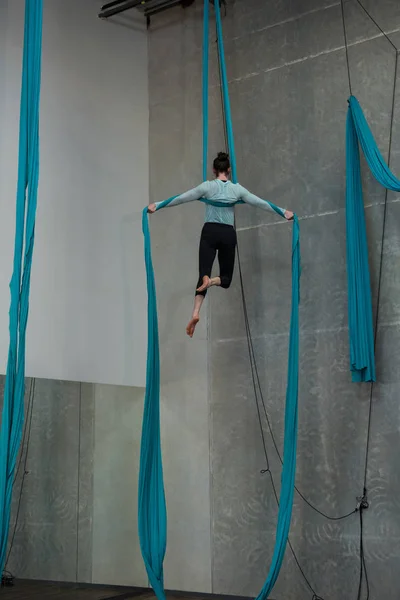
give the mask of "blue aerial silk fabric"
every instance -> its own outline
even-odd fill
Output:
[[[167,523],[160,434],[160,369],[158,323],[155,280],[151,254],[151,243],[147,207],[143,211],[142,222],[148,295],[148,338],[146,392],[142,431],[139,482],[139,504],[138,511],[140,546],[150,582],[159,600],[165,600],[163,573],[163,564],[166,548],[166,537]],[[270,571],[259,597],[263,599],[267,598],[277,579],[285,552],[290,525],[293,501],[296,464],[297,429],[299,338],[300,248],[299,225],[296,215],[293,224],[292,255],[292,300],[289,351],[288,382],[286,398],[284,451],[280,500],[275,547]],[[236,163],[224,52],[223,47],[221,19],[219,1],[215,0],[218,39],[227,134],[232,168],[232,179],[236,182]],[[203,174],[206,179],[206,169],[208,134],[208,77],[203,72]],[[208,69],[208,8],[209,0],[204,0],[204,14],[205,20],[203,32],[203,69]],[[212,205],[225,207],[229,204],[202,198],[201,201]],[[173,196],[160,204],[157,211],[168,205],[177,196]],[[271,203],[272,207],[281,217],[285,216],[279,208]]]
[[[148,221],[147,208],[143,212],[142,224],[144,239],[148,297],[148,340],[146,386],[141,443],[138,502],[138,525],[141,550],[150,583],[156,595],[159,600],[165,600],[163,570],[163,562],[166,550],[167,536],[167,520],[162,461],[160,431],[160,361],[157,307],[155,281],[151,253],[150,233]]]
[[[208,147],[208,124],[209,112],[208,108],[209,104],[208,94],[209,82],[209,8],[210,4],[209,1],[204,1],[203,30],[203,43],[202,66],[202,91],[203,113],[203,182],[207,179]]]
[[[346,131],[346,229],[347,251],[348,294],[349,345],[350,349],[350,369],[352,373],[352,380],[356,382],[372,382],[376,380],[372,305],[367,240],[362,187],[359,147],[360,145],[369,167],[379,183],[386,188],[395,191],[400,191],[400,180],[393,175],[380,152],[357,99],[351,95],[349,102]]]
[[[22,79],[20,115],[20,128],[15,241],[13,272],[10,284],[11,300],[9,315],[9,328],[10,338],[0,437],[0,516],[1,540],[0,561],[2,571],[5,564],[9,526],[11,501],[14,473],[21,438],[24,414],[25,343],[29,306],[30,279],[33,250],[39,174],[39,112],[41,68],[42,25],[43,5],[42,0],[25,0],[25,22]]]
[[[164,600],[165,596],[163,584],[163,561],[166,549],[166,525],[167,521],[162,462],[160,432],[160,369],[158,323],[155,280],[151,254],[151,243],[147,207],[143,210],[142,223],[144,242],[148,297],[148,342],[146,387],[141,446],[139,483],[139,534],[142,554],[150,582],[159,600]],[[284,556],[290,525],[293,501],[296,463],[298,399],[299,327],[300,258],[299,223],[295,215],[293,225],[292,252],[292,300],[289,348],[288,382],[286,397],[284,451],[280,500],[275,548],[269,575],[258,598],[267,598],[277,579]],[[200,201],[217,206],[226,206],[228,204],[202,199]],[[160,204],[157,210],[164,208],[177,196],[174,196]],[[283,216],[279,208],[271,204],[278,215]]]

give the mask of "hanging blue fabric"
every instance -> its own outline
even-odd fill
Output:
[[[350,116],[355,128],[356,134],[361,146],[368,164],[374,176],[382,186],[393,191],[400,192],[400,180],[391,172],[378,147],[364,115],[360,105],[356,97],[352,96],[349,99],[349,109],[348,113]]]
[[[147,207],[143,210],[142,223],[148,295],[148,340],[145,402],[142,427],[139,479],[138,510],[138,526],[141,551],[150,583],[159,600],[165,600],[163,565],[166,550],[167,536],[167,519],[161,448],[160,417],[160,363],[157,306],[155,282],[151,253],[151,243],[147,211]],[[208,72],[209,50],[209,0],[205,0],[204,7],[203,42],[203,179],[206,180],[207,170],[208,136]],[[157,209],[163,208],[177,196],[175,196],[163,202]]]
[[[299,314],[301,266],[300,257],[300,233],[298,220],[296,215],[293,224],[292,245],[292,293],[288,364],[288,372],[285,413],[283,464],[281,478],[281,489],[279,501],[279,508],[274,551],[269,572],[262,589],[257,597],[257,600],[267,600],[277,580],[283,561],[289,535],[295,487],[298,416],[298,391],[299,369]]]
[[[286,396],[283,462],[277,529],[275,541],[275,546],[270,569],[263,587],[256,600],[263,600],[267,599],[275,584],[281,568],[287,544],[292,512],[296,469],[297,430],[298,416],[298,385],[299,363],[299,302],[300,280],[300,250],[299,223],[295,215],[293,226],[292,251],[292,301],[289,346],[288,371],[288,378]],[[227,76],[224,52],[222,26],[219,0],[214,0],[216,16],[217,33],[223,97],[226,120],[226,127],[229,150],[232,168],[232,181],[237,182],[236,159]],[[274,210],[280,215],[284,216],[278,208],[273,206]]]
[[[165,600],[163,582],[163,561],[166,549],[166,509],[163,476],[160,433],[160,369],[158,323],[155,280],[151,252],[151,242],[147,210],[147,206],[143,211],[142,222],[144,241],[148,297],[148,342],[146,387],[141,446],[139,482],[139,535],[142,554],[150,582],[159,600]],[[293,225],[292,254],[292,301],[289,345],[288,376],[285,416],[284,449],[281,492],[275,548],[269,575],[258,598],[263,600],[267,598],[277,579],[283,561],[290,525],[293,501],[296,466],[298,387],[299,339],[300,247],[298,219],[295,215]],[[201,199],[203,203],[226,207],[227,203]],[[158,207],[157,211],[168,205],[176,196],[163,201]],[[280,216],[284,216],[277,206],[270,204]]]
[[[209,80],[209,1],[205,0],[204,3],[203,28],[203,54],[202,77],[202,87],[203,109],[203,182],[207,179],[208,146],[208,106],[209,100],[208,96]]]
[[[158,323],[155,281],[151,255],[151,247],[147,208],[143,212],[142,225],[144,237],[148,298],[148,345],[145,401],[142,430],[139,480],[138,515],[139,535],[141,550],[150,583],[159,600],[165,600],[163,570],[163,562],[166,550],[167,528],[167,519],[163,475],[161,447],[160,424],[160,365]]]
[[[349,100],[346,133],[346,224],[347,246],[348,296],[349,339],[350,351],[350,367],[352,374],[352,380],[356,382],[372,382],[376,380],[374,346],[373,316],[366,230],[363,197],[359,149],[361,147],[369,167],[377,180],[383,187],[398,192],[400,191],[400,180],[391,172],[382,155],[377,145],[358,101],[355,97],[351,96]]]
[[[43,4],[42,0],[25,0],[25,24],[20,115],[20,128],[15,240],[13,273],[10,285],[11,299],[9,318],[9,326],[10,338],[0,437],[0,511],[1,545],[0,558],[1,570],[4,569],[9,528],[11,500],[15,466],[21,439],[24,414],[25,348],[26,330],[29,306],[30,277],[33,251],[39,170],[39,114]]]
[[[220,6],[220,0],[214,0],[214,4],[216,19],[217,38],[222,88],[222,93],[225,117],[225,126],[226,130],[228,147],[230,155],[232,181],[237,184],[237,175],[236,158],[234,140],[229,92],[225,56],[223,38],[222,24]]]
[[[150,582],[159,600],[165,600],[163,573],[163,563],[166,547],[166,510],[163,477],[160,432],[160,367],[158,325],[155,280],[151,254],[151,245],[147,208],[143,209],[142,226],[144,237],[144,245],[148,295],[148,338],[146,392],[142,431],[139,482],[139,533],[141,549]],[[279,574],[287,542],[290,525],[293,501],[296,461],[298,386],[299,334],[298,312],[299,308],[300,258],[299,224],[295,215],[293,226],[292,255],[292,303],[289,348],[288,384],[286,398],[284,451],[280,503],[275,547],[270,572],[258,598],[266,599],[273,587]],[[231,159],[233,181],[236,181],[236,160],[222,34],[222,28],[219,1],[215,0],[219,54],[220,58],[223,94],[228,142]],[[203,174],[206,179],[208,134],[208,74],[203,73]],[[203,57],[203,70],[208,69],[208,9],[209,0],[204,0]],[[202,198],[201,202],[224,207],[231,205]],[[177,196],[173,196],[161,203],[156,210],[164,208]],[[271,203],[272,207],[281,217],[285,216],[279,208]]]
[[[372,173],[381,185],[391,190],[400,191],[400,182],[391,172],[378,148],[358,101],[355,97],[351,95],[349,102],[346,131],[346,233],[347,255],[349,342],[350,350],[350,369],[352,373],[352,380],[356,382],[372,382],[376,380],[375,365],[373,319],[367,240],[362,185],[359,149],[360,144]]]

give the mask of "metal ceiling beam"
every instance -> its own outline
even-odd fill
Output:
[[[102,11],[115,6],[118,5],[119,5],[126,1],[127,0],[114,0],[102,6],[101,9]]]
[[[139,8],[143,9],[142,12],[147,19],[147,25],[150,26],[150,17],[173,7],[179,6],[179,5],[185,8],[193,4],[195,0],[167,0],[153,4],[152,0],[113,0],[101,6],[101,10],[98,16],[102,19],[106,19],[125,12],[128,10],[135,8]],[[226,0],[220,0],[220,5],[224,5],[226,10]],[[214,0],[209,0],[213,4]]]
[[[180,5],[183,7],[189,6],[189,0],[167,0],[164,2],[160,3],[153,6],[151,5],[147,8],[145,8],[144,15],[150,17],[163,11],[170,8]],[[194,2],[194,0],[190,0],[190,4]]]
[[[106,19],[124,12],[128,10],[145,4],[144,0],[115,0],[103,6],[99,14],[99,18]]]

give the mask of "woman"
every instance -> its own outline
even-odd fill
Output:
[[[186,329],[187,334],[192,338],[197,324],[199,320],[201,307],[208,289],[213,286],[219,286],[225,289],[229,288],[231,283],[234,269],[236,245],[237,241],[234,220],[234,206],[220,207],[207,205],[205,223],[201,235],[199,253],[199,275],[192,317]],[[174,206],[203,198],[229,204],[241,200],[253,206],[272,211],[274,210],[269,203],[252,194],[239,184],[234,184],[229,180],[230,170],[230,163],[228,154],[220,152],[213,162],[213,170],[216,178],[212,181],[207,181],[175,198],[168,206]],[[218,251],[219,276],[211,277],[212,267]],[[160,203],[149,204],[148,213],[154,213]],[[281,209],[287,220],[293,219],[293,212]]]

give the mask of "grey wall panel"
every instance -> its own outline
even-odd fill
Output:
[[[375,2],[372,0],[363,0],[362,3],[372,17],[380,26],[385,32],[400,28],[400,7],[396,0],[380,0],[380,2]]]
[[[347,291],[344,200],[345,151],[344,140],[348,79],[342,32],[326,25],[317,30],[311,23],[340,8],[332,8],[300,18],[301,23],[280,24],[283,35],[310,29],[309,43],[329,44],[335,34],[339,49],[308,59],[306,43],[290,49],[300,62],[259,75],[251,66],[261,60],[268,60],[273,29],[262,35],[243,36],[226,45],[232,49],[230,76],[235,80],[230,85],[240,180],[257,193],[299,213],[302,236],[301,359],[297,485],[306,498],[319,509],[332,516],[348,513],[356,506],[356,496],[362,493],[371,386],[352,385],[348,368]],[[270,487],[261,485],[259,470],[265,466],[250,374],[237,277],[229,294],[215,293],[211,301],[211,446],[213,521],[213,590],[217,593],[257,594],[270,564],[276,520],[276,505]],[[278,447],[282,451],[290,292],[290,230],[268,214],[241,207],[237,211],[240,249],[249,314],[262,387]],[[356,594],[359,574],[359,526],[357,514],[337,523],[316,514],[296,493],[291,532],[292,543],[307,576],[319,595],[339,598]],[[353,90],[359,97],[384,156],[388,153],[395,55],[389,43],[364,21],[356,23],[357,11],[346,2],[352,42],[357,42],[349,51]],[[363,175],[374,309],[376,315],[385,192],[364,170]],[[288,550],[274,596],[307,599],[310,594]],[[384,588],[389,595],[395,583],[393,566],[397,551],[397,525],[393,526],[387,545],[391,563],[384,570],[392,583]],[[266,445],[278,491],[281,468],[267,429]],[[373,541],[375,551],[382,547],[382,527],[368,525],[373,516],[366,512],[366,533]],[[392,217],[392,241],[384,252],[396,254],[396,216]],[[385,278],[388,286],[397,287],[393,260]],[[277,38],[273,65],[279,66],[282,38]],[[252,61],[235,54],[235,48],[245,48]],[[391,294],[386,300],[382,291],[381,301],[391,303]],[[378,575],[375,586],[384,580]],[[396,521],[393,510],[388,518]],[[378,561],[371,571],[379,570]],[[379,441],[375,452],[380,456]]]
[[[79,426],[79,477],[78,500],[78,532],[77,555],[77,580],[80,582],[92,582],[92,564],[93,542],[92,538],[93,520],[93,486],[94,464],[94,435],[95,413],[95,384],[90,384],[82,383],[80,391]]]
[[[201,231],[204,206],[199,203],[193,203],[186,206],[167,208],[150,217],[154,265],[156,277],[159,309],[159,324],[161,341],[174,339],[181,340],[185,335],[185,328],[191,313],[195,287],[198,277],[197,239]],[[189,138],[190,124],[193,120],[198,123],[200,106],[196,100],[197,112],[191,110],[183,95],[178,101],[167,102],[151,109],[153,123],[150,127],[150,146],[156,172],[154,179],[151,183],[152,200],[161,200],[185,190],[201,181],[201,166],[198,155],[198,149],[191,150]],[[206,327],[206,320],[202,319],[197,332],[197,341],[201,336],[205,341]],[[178,156],[188,156],[186,165],[193,165],[185,169]],[[186,108],[191,113],[187,116]],[[187,131],[187,138],[182,134]],[[206,342],[203,349],[206,353]]]
[[[398,324],[389,324],[380,326],[378,333],[379,382],[374,388],[373,398],[369,460],[367,479],[369,493],[370,507],[365,516],[366,522],[366,558],[370,574],[373,598],[380,598],[384,589],[388,598],[395,600],[398,596],[400,582],[398,568],[400,553],[400,529],[399,508],[400,480],[398,466],[398,450],[400,442],[399,384],[400,380],[398,364],[399,359],[400,329]]]
[[[354,0],[346,0],[344,4],[344,11],[346,30],[347,39],[349,46],[365,41],[365,40],[378,37],[382,35],[378,28],[359,3]],[[361,3],[366,6],[365,2]]]
[[[297,487],[314,506],[334,517],[351,511],[362,489],[371,387],[351,384],[348,369],[348,346],[345,247],[345,122],[349,89],[339,2],[238,0],[229,4],[224,24],[240,182],[262,196],[299,213],[302,236],[301,345]],[[150,219],[160,321],[162,433],[169,526],[165,571],[167,588],[252,596],[258,592],[270,567],[278,511],[268,474],[260,474],[266,465],[252,382],[237,270],[231,290],[211,290],[194,340],[186,339],[184,330],[190,314],[197,275],[197,245],[205,207],[194,204],[161,212]],[[9,567],[19,576],[147,585],[138,545],[136,520],[137,470],[143,390],[50,382],[37,382],[32,432],[20,517]],[[372,413],[367,481],[370,509],[364,513],[366,557],[373,598],[397,600],[400,584],[397,571],[400,551],[398,452],[399,438],[398,383],[399,309],[399,194],[389,193],[385,224],[377,344],[378,383],[372,390]],[[171,10],[153,20],[149,41],[151,198],[154,202],[193,186],[201,180],[201,2],[186,10]],[[271,214],[240,206],[236,214],[246,296],[260,380],[278,451],[282,452],[290,301],[290,252],[291,226]],[[333,600],[356,596],[359,573],[359,526],[357,514],[337,523],[318,515],[296,492],[290,538],[301,566],[318,595]],[[353,90],[360,100],[383,155],[388,156],[395,57],[393,49],[354,0],[344,2]],[[385,193],[362,165],[374,310],[376,316]],[[224,145],[215,46],[214,26],[210,28],[210,157]],[[288,548],[273,596],[290,600],[308,600],[311,594]],[[398,2],[362,0],[373,16],[400,43]],[[281,464],[261,407],[261,425],[276,489],[279,494]],[[392,132],[392,167],[400,174],[398,94]],[[17,508],[19,475],[13,500],[13,516]]]
[[[399,379],[398,374],[399,322],[398,295],[399,281],[398,272],[399,236],[400,214],[397,193],[389,192],[388,199],[383,247],[381,291],[379,309],[379,326],[377,338],[377,365],[379,377],[378,384],[373,388],[371,430],[367,479],[367,485],[369,492],[370,508],[366,514],[366,559],[370,574],[372,597],[381,597],[383,589],[390,599],[397,599],[400,583],[398,572],[398,564],[400,552],[400,528],[398,494],[399,496],[399,482],[396,453],[399,443],[399,420],[398,401]],[[399,174],[399,96],[397,92],[395,99],[392,141],[391,166],[395,173]],[[393,39],[396,44],[400,39],[397,34]],[[399,73],[397,72],[397,91]]]
[[[388,36],[397,49],[399,49],[400,45],[400,31],[394,31],[393,33],[389,33]]]
[[[385,235],[383,249],[383,265],[381,289],[381,298],[379,310],[379,315],[380,323],[389,325],[398,323],[400,316],[400,303],[399,299],[400,283],[400,275],[398,267],[400,259],[400,203],[388,203],[387,208],[387,216],[385,230]]]
[[[343,42],[343,29],[340,5],[334,5],[325,10],[314,11],[306,17],[288,21],[267,30],[258,29],[227,41],[226,46],[226,56],[229,79],[236,79],[247,78],[266,71],[277,69],[285,65],[331,51],[339,48]],[[321,35],[320,31],[324,31],[325,35]]]
[[[168,588],[204,592],[211,592],[211,559],[210,522],[208,397],[207,312],[205,307],[194,340],[187,338],[185,329],[192,310],[195,286],[198,278],[198,241],[204,214],[204,206],[196,203],[182,207],[166,209],[151,217],[151,227],[159,311],[161,354],[162,433],[166,492],[168,511],[168,546],[165,564],[165,583]],[[201,152],[201,36],[202,27],[201,10],[174,11],[161,17],[155,30],[151,30],[149,41],[150,71],[150,191],[152,201],[161,200],[198,184],[202,179]],[[210,118],[214,119],[217,94],[213,92]],[[160,60],[166,53],[168,61]]]
[[[166,493],[168,512],[168,546],[165,564],[165,584],[168,589],[211,592],[210,522],[209,449],[207,394],[208,390],[207,371],[207,355],[204,351],[204,343],[202,339],[192,340],[186,339],[178,341],[164,342],[161,358],[162,385],[161,390],[162,412],[162,436]]]
[[[93,583],[147,586],[147,579],[139,545],[137,518],[138,479],[141,421],[144,392],[143,388],[130,388],[95,384],[95,397],[93,495],[93,526],[92,579]]]
[[[18,577],[76,581],[77,573],[78,514],[79,438],[78,433],[79,427],[80,384],[46,380],[36,380],[32,408],[32,421],[26,468],[28,472],[25,478],[15,539],[9,567]],[[17,481],[14,490],[14,502],[18,503],[20,488]]]
[[[276,503],[266,475],[260,476],[260,470],[266,467],[263,453],[248,361],[246,341],[227,341],[215,342],[212,357],[212,444],[214,561],[213,588],[216,593],[254,594],[260,586],[272,554],[276,516]],[[302,493],[319,509],[333,516],[349,512],[355,507],[356,497],[362,490],[369,389],[349,385],[347,366],[347,331],[303,334],[301,338],[301,380],[299,406],[298,485]],[[307,574],[321,589],[325,589],[327,570],[322,578],[318,560],[329,561],[329,557],[337,554],[335,576],[331,575],[333,586],[357,565],[357,543],[355,518],[335,526],[316,514],[296,494],[291,535],[299,556],[304,561]],[[286,375],[287,336],[277,334],[254,339],[262,388],[278,448],[282,451],[282,440]],[[265,438],[278,491],[281,467],[268,432]],[[299,597],[289,578],[285,586],[279,588],[285,597]],[[339,586],[333,595],[334,587],[329,587],[333,597],[340,597]],[[348,548],[342,556],[338,551],[341,546]],[[355,537],[349,540],[349,529]]]
[[[12,548],[8,569],[18,577],[53,580],[124,584],[146,586],[147,578],[140,553],[137,528],[137,486],[141,423],[144,389],[42,380],[27,380],[25,397],[26,423],[20,466],[14,488],[10,536]],[[16,533],[13,541],[13,534],[17,515]],[[35,394],[30,402],[30,390]],[[23,479],[26,459],[26,474]]]
[[[302,0],[293,2],[274,0],[266,4],[263,0],[251,0],[244,2],[241,0],[233,0],[229,7],[224,25],[224,33],[227,39],[248,35],[256,31],[260,31],[264,30],[267,36],[270,28],[294,21],[300,18],[338,5],[340,3],[336,0]]]
[[[231,87],[233,121],[236,133],[239,176],[242,183],[259,195],[285,208],[290,208],[302,215],[308,215],[335,210],[344,206],[344,124],[347,106],[346,100],[348,92],[345,55],[342,50],[234,83]],[[250,210],[246,207],[238,207],[239,226],[250,226],[272,221],[268,212]]]

